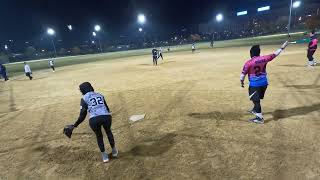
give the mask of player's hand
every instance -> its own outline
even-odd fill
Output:
[[[242,89],[243,87],[244,89],[244,81],[240,81]]]

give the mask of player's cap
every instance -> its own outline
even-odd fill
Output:
[[[261,48],[260,50],[260,45],[255,45],[253,46],[252,46],[250,50],[250,54],[251,58],[255,57],[256,56],[260,56]]]
[[[83,95],[84,95],[89,92],[93,92],[94,90],[94,89],[90,83],[89,82],[86,82],[82,83],[80,86],[79,84],[79,89]]]

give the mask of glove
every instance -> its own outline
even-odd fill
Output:
[[[241,83],[241,87],[244,88],[244,81],[240,81]]]
[[[74,125],[66,125],[63,130],[63,134],[64,134],[69,138],[71,138],[74,127]]]

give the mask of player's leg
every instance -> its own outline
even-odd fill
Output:
[[[163,61],[163,56],[161,52],[160,55],[160,56]]]
[[[118,153],[118,151],[115,146],[115,143],[113,134],[111,129],[112,121],[112,117],[110,116],[106,116],[104,121],[103,122],[103,128],[104,128],[108,138],[110,145],[112,149],[112,155],[113,157],[117,157]]]
[[[7,75],[6,71],[3,72],[3,77],[5,81],[8,81],[9,79]]]
[[[307,55],[308,59],[308,64],[309,66],[313,66],[314,64],[314,60],[313,55],[315,51],[309,50],[308,51]]]
[[[249,120],[256,123],[263,123],[263,118],[261,105],[261,101],[260,101],[262,93],[264,97],[264,95],[265,89],[264,92],[262,91],[261,87],[249,87],[249,92],[250,100],[252,101],[254,106],[251,112],[253,114],[257,117],[254,117],[256,118]]]
[[[108,155],[105,151],[104,141],[103,139],[103,135],[101,129],[102,124],[99,121],[99,115],[98,117],[92,118],[89,120],[89,124],[91,128],[94,132],[96,136],[97,142],[99,148],[101,153],[102,153],[103,162],[108,162],[109,160]]]
[[[51,66],[52,70],[55,71],[55,67],[53,66]]]
[[[26,75],[31,81],[32,79],[31,74],[28,72],[27,71]]]

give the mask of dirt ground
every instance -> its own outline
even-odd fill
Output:
[[[284,53],[268,66],[270,85],[262,105],[266,121],[264,125],[251,124],[247,121],[253,116],[245,112],[253,107],[248,99],[247,90],[240,87],[239,76],[244,62],[249,58],[249,47],[202,50],[194,54],[190,52],[183,52],[164,54],[165,60],[157,67],[152,67],[151,56],[140,56],[57,68],[56,73],[46,70],[34,72],[34,80],[30,81],[24,76],[13,77],[8,83],[0,82],[0,179],[220,179],[279,179],[283,180],[304,179],[316,180],[320,178],[320,66],[311,69],[306,67],[306,51],[304,46],[290,46]],[[120,152],[118,159],[111,159],[110,163],[103,165],[94,134],[88,126],[88,119],[75,130],[71,141],[62,134],[63,125],[74,123],[78,116],[81,95],[77,86],[84,81],[90,81],[94,86],[96,91],[104,94],[113,113],[113,130],[117,146]],[[129,123],[130,115],[146,113],[146,119],[136,123]],[[262,46],[262,54],[271,53],[279,46]],[[110,153],[110,148],[105,137],[106,148]]]

